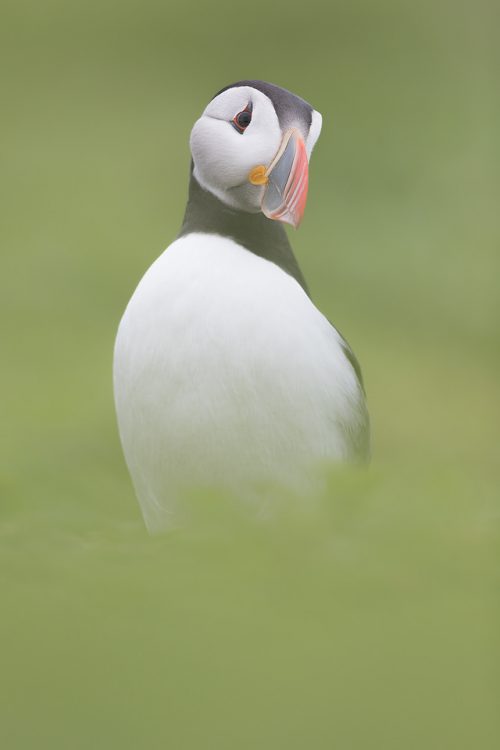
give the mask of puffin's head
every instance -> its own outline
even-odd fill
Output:
[[[305,207],[308,185],[308,161],[321,129],[322,116],[302,99],[280,87],[260,81],[241,81],[223,89],[211,101],[192,129],[190,143],[194,166],[194,177],[204,189],[209,191],[225,204],[236,209],[253,213],[261,211],[269,218],[299,226]]]

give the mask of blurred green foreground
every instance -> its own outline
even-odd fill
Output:
[[[333,2],[236,4],[225,0],[193,7],[181,2],[12,2],[3,2],[0,41],[2,68],[2,343],[0,747],[9,750],[179,749],[254,750],[486,749],[499,747],[499,417],[499,185],[498,8],[493,2]],[[113,340],[119,318],[140,275],[177,233],[186,197],[189,129],[213,93],[225,84],[243,77],[263,78],[293,89],[324,114],[324,129],[312,161],[310,195],[304,223],[292,240],[317,305],[349,339],[363,366],[373,426],[373,462],[369,472],[333,471],[326,491],[299,507],[288,507],[285,499],[268,519],[249,518],[228,500],[210,496],[193,498],[190,524],[156,539],[146,534],[122,459],[115,426],[110,375]]]

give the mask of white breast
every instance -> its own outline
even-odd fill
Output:
[[[363,396],[353,369],[343,353],[340,336],[310,300],[298,283],[278,266],[253,254],[229,239],[214,235],[192,234],[176,240],[147,271],[133,295],[120,324],[115,347],[114,386],[120,434],[127,461],[148,527],[154,531],[167,524],[182,491],[190,486],[222,486],[237,491],[267,480],[292,484],[302,481],[316,461],[350,459],[354,435],[365,427],[366,416]]]

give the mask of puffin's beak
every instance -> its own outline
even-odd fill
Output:
[[[305,144],[301,135],[297,129],[290,129],[285,133],[279,149],[274,159],[268,167],[260,166],[254,168],[249,175],[249,179],[252,184],[265,184],[265,188],[261,205],[263,213],[269,218],[290,224],[297,228],[301,222],[306,204],[308,188],[308,162]]]

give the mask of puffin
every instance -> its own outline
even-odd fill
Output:
[[[185,497],[203,487],[252,500],[263,496],[270,487],[301,494],[314,487],[321,465],[369,460],[369,419],[360,367],[349,344],[313,302],[285,230],[287,224],[297,229],[303,216],[307,198],[310,156],[321,130],[322,116],[308,102],[282,87],[258,80],[241,80],[220,90],[210,101],[190,132],[191,167],[187,205],[179,235],[148,269],[132,295],[119,325],[114,350],[113,377],[116,411],[121,444],[147,529],[153,533],[174,527]]]

